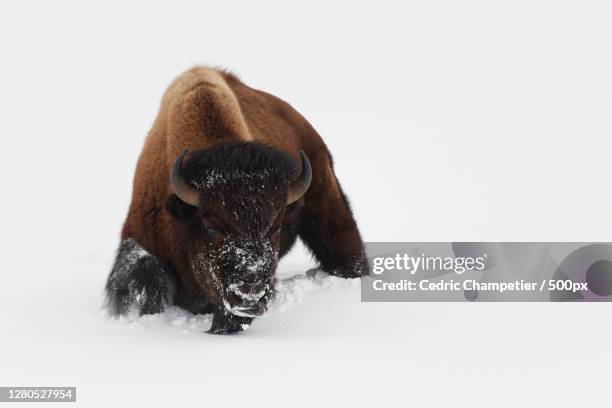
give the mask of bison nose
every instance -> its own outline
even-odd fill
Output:
[[[267,311],[267,306],[265,301],[260,300],[258,301],[245,301],[236,309],[243,314],[253,316],[259,316],[263,314]]]
[[[239,305],[242,308],[253,308],[258,304],[260,300],[258,299],[242,299],[242,300]]]
[[[233,292],[230,292],[227,297],[229,305],[228,311],[232,314],[240,316],[251,317],[259,316],[263,314],[267,311],[267,301],[265,296],[247,296],[243,297]]]

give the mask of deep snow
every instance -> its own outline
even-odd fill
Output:
[[[177,73],[196,63],[220,64],[237,72],[246,83],[284,98],[312,122],[332,151],[338,177],[350,200],[366,241],[611,241],[612,222],[610,176],[612,89],[611,4],[604,1],[379,1],[372,4],[356,2],[137,2],[3,1],[0,5],[0,175],[3,194],[0,203],[0,385],[77,385],[77,406],[400,406],[572,406],[607,404],[612,335],[609,304],[566,304],[360,303],[358,282],[303,277],[315,265],[300,247],[281,262],[282,290],[273,310],[238,336],[205,335],[210,319],[173,309],[160,316],[121,320],[109,319],[101,309],[103,291],[129,201],[133,171],[144,137],[157,113],[163,90]]]
[[[210,316],[194,316],[175,308],[161,315],[132,319],[109,319],[101,309],[101,290],[111,257],[87,257],[69,266],[32,260],[33,268],[62,272],[62,280],[51,274],[39,276],[35,291],[26,291],[32,283],[27,274],[8,275],[2,291],[2,366],[0,380],[4,384],[61,384],[78,386],[78,402],[84,406],[133,405],[207,404],[222,403],[253,406],[311,406],[323,401],[354,406],[391,405],[400,397],[404,403],[454,405],[476,400],[501,406],[515,406],[523,403],[548,405],[559,394],[568,406],[606,397],[609,355],[609,306],[605,304],[506,304],[428,303],[360,304],[357,281],[343,281],[319,275],[313,279],[302,274],[307,260],[296,256],[281,265],[286,276],[301,270],[296,277],[287,276],[281,284],[281,295],[268,315],[258,319],[246,333],[229,336],[206,335],[211,320]]]

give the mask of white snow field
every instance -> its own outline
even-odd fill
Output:
[[[608,304],[360,303],[359,281],[345,281],[318,274],[308,279],[306,271],[316,266],[301,246],[279,265],[279,295],[271,311],[243,334],[228,337],[205,334],[211,319],[174,309],[154,317],[111,319],[102,310],[102,292],[128,206],[135,163],[166,86],[180,71],[201,63],[231,68],[248,84],[285,98],[317,128],[333,153],[338,174],[366,241],[612,241],[611,139],[612,85],[612,6],[607,1],[465,1],[289,2],[151,1],[143,2],[9,1],[0,3],[0,172],[2,191],[0,218],[0,386],[77,386],[77,407],[156,406],[263,407],[376,406],[571,407],[608,405],[612,350],[612,307]]]

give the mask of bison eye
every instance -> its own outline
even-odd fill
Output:
[[[222,237],[224,232],[217,228],[213,227],[205,227],[205,230],[207,235],[210,240],[216,240]]]
[[[277,226],[279,227],[272,228],[270,231],[270,235],[275,236],[279,235],[281,231],[282,227],[283,226]]]
[[[216,240],[220,238],[224,235],[224,231],[222,227],[219,226],[220,222],[215,218],[208,219],[203,219],[203,226],[207,236],[211,240]]]

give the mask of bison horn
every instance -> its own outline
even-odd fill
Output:
[[[199,205],[199,196],[195,188],[188,184],[181,174],[181,169],[183,160],[188,151],[187,148],[178,156],[174,163],[172,168],[170,184],[173,191],[182,201],[193,206],[198,207]]]
[[[287,201],[287,205],[291,204],[299,199],[305,194],[309,187],[311,183],[312,179],[312,171],[309,160],[304,151],[300,151],[300,155],[302,160],[302,174],[294,181],[292,183],[289,188]]]

